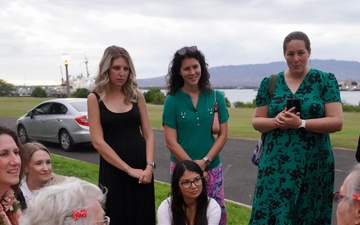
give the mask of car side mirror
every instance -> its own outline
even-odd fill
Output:
[[[34,114],[33,109],[32,111],[30,111],[29,110],[28,115],[32,120],[34,116]]]

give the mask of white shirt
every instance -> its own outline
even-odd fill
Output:
[[[172,220],[171,203],[171,197],[170,197],[166,199],[160,204],[160,205],[157,212],[158,221],[158,225],[170,225],[172,224]],[[214,199],[210,198],[209,197],[209,202],[206,215],[208,221],[208,225],[218,225],[220,221],[221,217],[221,209],[219,205]]]
[[[22,179],[20,184],[20,188],[22,192],[26,202],[27,205],[32,198],[33,198],[34,194],[29,188],[27,184],[25,177],[24,179]]]

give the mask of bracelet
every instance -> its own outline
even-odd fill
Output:
[[[301,125],[297,128],[300,129],[305,129],[306,127],[306,120],[303,120],[302,118],[301,123]]]
[[[211,162],[211,161],[208,157],[204,157],[203,159],[205,162],[206,166],[209,166]]]
[[[155,162],[147,162],[147,165],[149,165],[153,167],[155,170],[156,166]]]

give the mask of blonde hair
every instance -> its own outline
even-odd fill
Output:
[[[129,75],[126,82],[122,87],[125,95],[125,100],[129,102],[137,102],[138,92],[138,85],[136,79],[136,74],[134,65],[129,53],[123,48],[114,45],[106,48],[104,52],[103,56],[99,64],[99,70],[97,75],[95,79],[95,86],[93,91],[107,94],[110,88],[110,81],[108,72],[114,60],[120,58],[124,58],[128,62],[129,66]]]

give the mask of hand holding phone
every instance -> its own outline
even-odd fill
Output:
[[[287,100],[287,110],[289,110],[294,107],[296,108],[290,112],[297,114],[296,113],[301,111],[300,99],[296,98],[290,98],[288,99]]]

